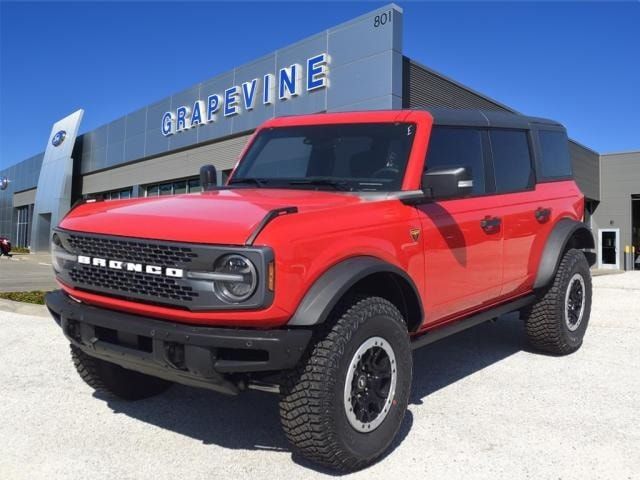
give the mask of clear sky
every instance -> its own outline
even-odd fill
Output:
[[[79,108],[86,109],[81,131],[89,130],[224,71],[378,7],[388,2],[190,3],[5,2],[0,0],[0,169],[44,150],[52,123]],[[404,54],[523,113],[548,117],[564,122],[573,138],[600,152],[640,150],[640,2],[498,3],[398,2],[405,11]]]

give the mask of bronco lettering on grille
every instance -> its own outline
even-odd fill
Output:
[[[84,265],[91,265],[91,266],[131,272],[142,273],[142,272],[153,275],[162,275],[175,278],[181,278],[185,275],[182,269],[152,265],[145,265],[141,263],[123,262],[124,261],[110,260],[97,257],[93,257],[78,255],[77,262]]]

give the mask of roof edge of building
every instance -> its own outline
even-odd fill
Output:
[[[638,150],[632,150],[613,152],[608,152],[600,154],[601,157],[610,156],[624,155],[635,154],[640,154],[640,149],[636,149]]]
[[[575,144],[582,148],[583,148],[599,156],[602,156],[602,154],[578,141],[572,138],[568,138],[570,142]]]

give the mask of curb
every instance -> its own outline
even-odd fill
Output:
[[[5,312],[48,318],[50,315],[47,309],[44,305],[38,305],[8,300],[4,299],[0,299],[0,312]]]

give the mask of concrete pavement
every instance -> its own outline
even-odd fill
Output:
[[[401,478],[466,479],[638,479],[640,455],[640,272],[595,277],[594,305],[590,326],[582,349],[568,357],[552,357],[531,352],[527,347],[521,323],[512,315],[493,323],[485,324],[415,352],[413,391],[404,424],[391,452],[377,464],[347,478],[378,479]],[[177,385],[157,398],[131,403],[96,396],[79,378],[72,367],[66,342],[52,319],[0,312],[0,479],[87,479],[265,478],[314,479],[331,475],[292,454],[279,426],[276,396],[256,391],[234,398]]]

